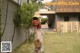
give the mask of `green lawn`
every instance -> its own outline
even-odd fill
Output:
[[[66,33],[62,35],[59,34],[61,33],[46,33],[46,35],[44,37],[44,46],[45,50],[44,53],[80,53],[80,34],[70,33]],[[26,43],[24,44],[17,49],[12,52],[14,53],[33,53],[34,49],[34,45],[32,44],[28,44]]]

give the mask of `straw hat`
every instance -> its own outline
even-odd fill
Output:
[[[38,13],[40,12],[35,12],[33,17],[35,17],[40,18],[42,16]]]

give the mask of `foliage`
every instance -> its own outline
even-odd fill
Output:
[[[27,36],[27,42],[32,42],[33,38],[33,34],[34,35],[33,33],[30,37],[29,30],[30,27],[31,29],[32,25],[32,21],[34,13],[38,10],[38,4],[36,3],[23,3],[23,4],[20,9],[21,21],[21,26],[25,29],[27,33],[26,32]]]
[[[42,18],[41,20],[41,24],[43,24],[47,23],[48,19],[46,18]]]
[[[36,3],[36,1],[32,1],[32,0],[30,0],[31,1],[31,3],[23,3],[22,5],[16,14],[14,19],[15,26],[22,26],[26,31],[27,32],[27,40],[29,40],[29,42],[32,42],[34,34],[31,34],[31,35],[29,34],[29,28],[31,28],[32,27],[32,19],[33,19],[33,16],[35,12],[38,11],[39,6],[40,7],[41,5],[39,3]],[[28,0],[29,1],[29,0]],[[30,36],[30,37],[29,37]]]
[[[35,2],[38,6],[38,8],[43,8],[44,4],[40,1],[44,1],[42,0],[32,0],[30,1],[34,4]]]
[[[29,43],[33,43],[34,41],[34,37],[35,33],[32,33],[29,37]]]
[[[20,10],[19,8],[18,10],[15,14],[15,16],[13,20],[15,25],[15,26],[19,26],[22,25],[25,29],[29,29],[32,25],[32,18],[36,10],[37,12],[38,10],[38,8],[43,6],[41,5],[43,4],[37,3],[37,0],[30,0],[30,3],[23,3],[21,7],[20,6]]]
[[[15,17],[13,19],[15,26],[18,27],[20,26],[21,22],[20,10],[18,9],[16,13],[15,12]]]
[[[29,29],[32,25],[32,18],[34,14],[34,12],[38,9],[38,5],[35,3],[36,4],[29,3],[31,4],[23,3],[23,5],[21,7],[21,22],[22,26],[26,29]]]

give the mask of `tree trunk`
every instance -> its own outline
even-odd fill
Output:
[[[29,4],[29,0],[27,0],[28,5]]]
[[[27,38],[27,42],[29,42],[29,37],[30,33],[29,35],[29,29],[26,29]]]

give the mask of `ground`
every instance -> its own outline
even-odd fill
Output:
[[[58,33],[53,33],[47,32],[45,36],[44,37],[44,49],[45,47],[44,53],[80,53],[80,34],[78,33],[62,33],[64,34]],[[32,43],[33,44],[25,43],[23,44],[18,48],[13,51],[13,53],[33,53],[34,51],[34,44]]]

